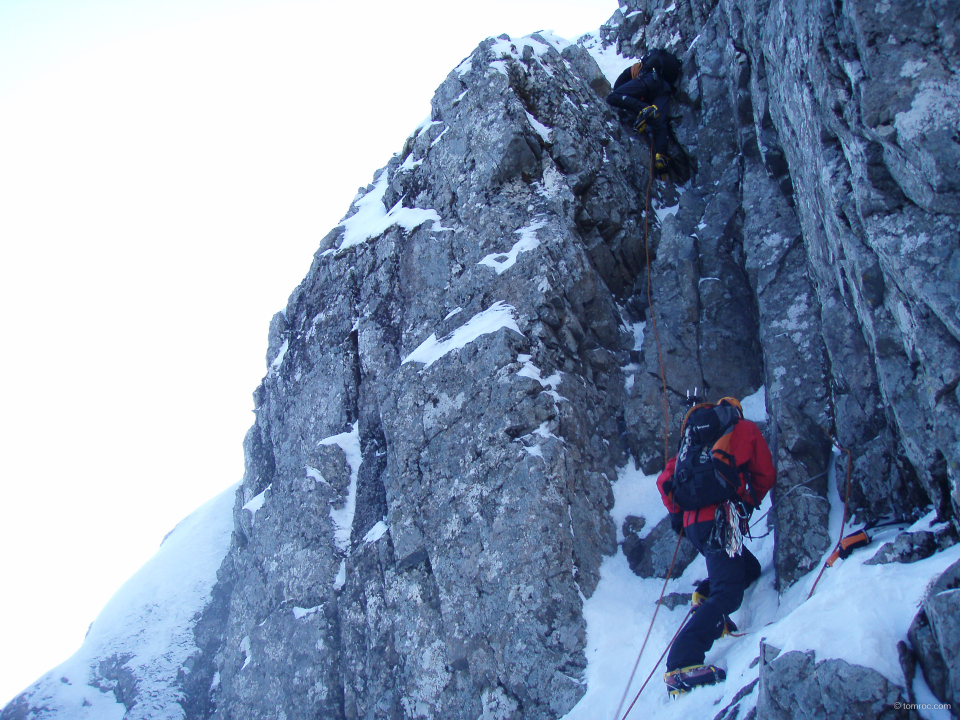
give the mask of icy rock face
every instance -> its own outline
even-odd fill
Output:
[[[926,681],[938,699],[942,702],[951,704],[955,709],[960,698],[960,563],[956,563],[946,570],[929,588],[923,601],[923,605],[910,627],[909,636],[913,651]]]
[[[915,713],[903,707],[910,703],[902,690],[874,670],[851,664],[839,659],[817,661],[813,652],[790,652],[779,656],[775,648],[763,644],[761,651],[760,689],[756,716],[765,720],[790,719],[838,720],[843,717],[852,720],[871,720],[875,718],[902,718],[906,720],[918,717]]]
[[[563,715],[583,694],[585,628],[580,606],[598,583],[601,558],[615,550],[611,483],[627,456],[621,442],[623,367],[634,344],[617,307],[642,267],[638,244],[637,159],[594,87],[600,72],[587,51],[534,36],[520,41],[490,39],[447,78],[434,97],[432,117],[359,195],[347,220],[324,240],[309,273],[271,329],[268,375],[256,396],[257,423],[247,437],[247,472],[236,512],[238,536],[221,576],[234,586],[221,662],[216,716],[223,718],[330,717],[556,718]]]
[[[765,430],[778,464],[775,566],[781,591],[815,567],[828,548],[830,435],[853,453],[850,510],[865,520],[892,512],[911,517],[932,501],[943,520],[956,517],[959,502],[960,287],[957,3],[820,3],[625,0],[600,34],[576,46],[544,36],[489,39],[446,78],[433,99],[431,117],[358,195],[344,220],[322,241],[309,273],[271,324],[266,377],[255,394],[256,422],[245,440],[246,473],[235,503],[233,540],[205,610],[196,615],[194,664],[167,684],[187,718],[561,718],[584,693],[585,629],[582,606],[598,585],[601,559],[616,550],[611,484],[627,461],[657,472],[675,448],[687,390],[744,397],[764,386],[769,420]],[[603,100],[617,69],[604,76],[591,56],[603,43],[622,52],[622,67],[651,47],[666,46],[684,58],[684,75],[673,107],[674,147],[686,182],[654,182],[646,215],[649,146],[619,123]],[[866,716],[901,696],[899,689],[872,671],[793,652],[764,664],[761,706],[788,714],[790,693],[828,691],[808,707],[812,717],[851,702]],[[99,672],[118,716],[138,703],[125,656],[107,653]],[[664,522],[639,544],[652,574],[662,574],[676,542]],[[3,717],[27,717],[34,705],[23,696]],[[931,617],[927,637],[956,629]],[[647,296],[648,250],[653,313]]]
[[[852,508],[861,518],[909,510],[931,499],[945,517],[958,510],[960,337],[958,211],[960,196],[960,146],[957,139],[958,6],[950,3],[794,4],[749,2],[651,3],[627,0],[604,34],[626,54],[639,55],[648,47],[667,46],[684,59],[684,78],[673,111],[676,139],[697,164],[675,216],[664,222],[653,270],[670,389],[672,426],[679,426],[681,391],[699,381],[714,395],[743,394],[764,382],[779,466],[777,497],[827,469],[829,442],[822,427],[853,452]],[[777,509],[777,572],[783,588],[813,567],[828,544],[825,477],[788,496]],[[641,427],[663,414],[654,386],[638,382],[628,397],[626,418]],[[654,470],[660,456],[650,427],[639,433],[645,466]],[[647,370],[658,373],[654,339],[647,331],[643,351]],[[841,466],[839,476],[843,493],[846,474]]]

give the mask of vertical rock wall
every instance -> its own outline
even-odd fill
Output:
[[[610,86],[585,47],[544,37],[489,39],[448,76],[433,98],[432,116],[357,196],[345,220],[322,241],[309,273],[271,324],[266,377],[255,395],[256,422],[246,438],[246,474],[236,502],[234,535],[209,607],[196,619],[197,655],[177,680],[188,718],[559,718],[584,694],[585,600],[596,589],[602,557],[616,551],[611,485],[627,461],[655,471],[664,462],[662,368],[667,382],[668,451],[675,447],[687,389],[704,388],[711,399],[766,389],[769,437],[778,463],[775,570],[782,590],[815,566],[828,546],[830,435],[852,452],[851,510],[864,520],[890,513],[911,517],[932,502],[945,520],[960,510],[960,304],[960,95],[957,3],[625,0],[598,37],[629,59],[663,46],[684,58],[684,75],[672,110],[673,148],[685,182],[655,182],[645,215],[649,149],[602,101]],[[41,713],[26,693],[2,717]],[[771,680],[763,687],[765,708],[780,708],[780,692]],[[769,663],[769,673],[810,660],[793,654]],[[646,296],[649,251],[653,309]]]
[[[348,218],[325,239],[309,274],[271,328],[268,375],[257,395],[257,424],[247,439],[248,471],[237,511],[237,539],[222,576],[234,585],[216,695],[219,717],[560,717],[583,695],[584,629],[580,603],[596,586],[601,557],[616,547],[607,512],[615,470],[631,456],[650,471],[662,464],[661,354],[674,444],[687,389],[744,396],[764,385],[779,469],[776,566],[782,589],[811,569],[828,547],[830,435],[853,452],[852,510],[865,519],[892,512],[911,516],[931,500],[947,518],[957,510],[958,234],[955,50],[947,5],[907,11],[884,2],[868,10],[854,3],[647,3],[627,0],[600,35],[627,57],[664,45],[684,57],[685,73],[673,111],[675,153],[692,171],[689,183],[653,185],[649,240],[659,354],[646,295],[644,232],[648,146],[618,123],[602,100],[608,86],[582,47],[554,45],[543,37],[487,40],[449,76],[434,98],[432,118],[359,196]],[[631,329],[646,321],[641,346]]]
[[[863,519],[911,511],[932,500],[944,517],[955,516],[958,506],[958,342],[960,251],[957,208],[960,149],[957,103],[956,4],[733,2],[675,4],[626,1],[606,32],[625,54],[640,55],[646,47],[668,46],[684,58],[684,79],[673,112],[676,141],[696,159],[697,171],[674,218],[700,268],[699,294],[690,293],[685,316],[675,304],[660,312],[679,317],[700,317],[699,326],[683,331],[700,339],[700,374],[714,395],[751,390],[741,373],[749,362],[732,352],[714,353],[704,328],[721,332],[703,308],[716,307],[717,282],[703,279],[721,269],[724,314],[753,312],[768,406],[776,425],[779,496],[827,469],[830,434],[853,453],[852,509]],[[786,497],[778,507],[777,578],[788,584],[811,568],[828,544],[825,477]],[[674,369],[675,398],[699,373]],[[653,416],[655,404],[643,398],[633,416]],[[672,285],[668,263],[661,281]],[[751,343],[736,338],[735,346],[749,349]],[[735,358],[732,374],[725,357]]]

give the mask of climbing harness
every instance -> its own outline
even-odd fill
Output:
[[[714,518],[713,539],[716,545],[722,549],[732,558],[737,556],[741,553],[745,536],[749,537],[749,513],[741,502],[733,501],[727,501],[718,505]]]

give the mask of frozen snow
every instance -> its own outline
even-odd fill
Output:
[[[434,223],[430,231],[436,232],[449,229],[442,226],[441,219],[435,209],[405,208],[400,200],[388,211],[382,203],[387,190],[389,177],[387,171],[383,170],[378,177],[373,189],[355,202],[357,213],[341,221],[344,228],[343,238],[339,246],[340,251],[363,243],[380,235],[393,225],[399,225],[409,232],[430,220]]]
[[[765,386],[761,386],[755,393],[746,397],[742,398],[741,402],[744,418],[754,422],[765,423],[768,419],[765,401]]]
[[[475,315],[466,323],[441,340],[437,339],[435,333],[431,335],[403,360],[402,364],[409,362],[418,362],[424,364],[424,370],[450,352],[460,349],[483,335],[493,333],[504,326],[522,335],[514,318],[515,309],[499,300],[486,310]]]
[[[528,120],[537,133],[546,143],[550,142],[550,136],[552,129],[546,126],[530,113],[526,112]]]
[[[321,610],[323,606],[320,605],[309,608],[296,607],[295,605],[292,610],[294,615],[296,619],[301,619],[312,614],[314,614]]]
[[[358,425],[355,421],[351,431],[326,438],[320,441],[320,445],[338,445],[345,454],[347,463],[351,471],[347,497],[342,508],[338,509],[331,507],[330,514],[334,524],[335,532],[335,539],[339,548],[343,551],[348,551],[350,538],[356,506],[357,484],[359,468],[362,462],[362,458]]]
[[[334,589],[337,590],[341,589],[345,585],[346,577],[346,564],[345,560],[342,560],[339,567],[338,571],[335,577],[334,584]]]
[[[667,217],[674,216],[676,215],[679,209],[679,203],[666,207],[661,207],[655,198],[651,203],[659,223],[662,226]]]
[[[698,690],[671,702],[661,682],[666,663],[657,662],[689,608],[660,609],[624,704],[624,711],[649,675],[651,679],[629,717],[655,716],[659,719],[713,717],[731,702],[740,689],[758,677],[759,669],[751,666],[757,656],[761,639],[783,651],[814,651],[818,661],[835,657],[873,669],[902,687],[905,682],[898,659],[897,642],[904,639],[929,581],[960,558],[960,545],[913,564],[864,565],[883,543],[897,536],[897,527],[877,532],[871,544],[825,571],[813,597],[806,599],[823,562],[780,597],[773,586],[773,535],[746,541],[764,568],[760,580],[748,589],[741,609],[733,616],[745,637],[718,639],[705,660],[727,670],[727,682]],[[583,606],[587,627],[587,693],[565,717],[569,720],[612,718],[635,662],[663,585],[663,579],[641,579],[631,572],[622,551],[602,562],[600,584]],[[646,476],[629,466],[620,470],[614,489],[615,505],[611,513],[619,532],[627,514],[644,516],[646,533],[667,513],[655,488],[655,475]],[[707,576],[704,561],[699,556],[679,578],[670,579],[665,592],[691,592],[696,581]],[[756,691],[742,699],[739,717],[744,717],[757,700]],[[921,679],[917,684],[919,702],[934,702]],[[843,509],[832,481],[832,507]],[[839,532],[839,518],[832,518],[831,532]],[[772,499],[768,495],[759,511],[768,511]],[[937,717],[936,712],[921,711],[923,717]],[[761,398],[761,390],[750,398]],[[921,522],[932,523],[930,515]]]
[[[262,508],[265,501],[265,495],[272,485],[272,483],[260,493],[243,505],[243,509],[250,511],[253,518],[255,518],[257,511]]]
[[[388,527],[385,522],[381,520],[376,523],[366,534],[362,540],[366,543],[372,543],[378,540],[388,531]]]
[[[515,264],[520,253],[532,251],[540,245],[540,241],[536,236],[536,231],[545,226],[545,222],[541,221],[534,223],[527,227],[514,231],[514,234],[520,235],[520,239],[514,244],[508,253],[494,253],[486,256],[477,263],[494,268],[498,275],[504,272]]]
[[[559,51],[572,43],[549,31],[543,31],[536,33],[539,37],[526,36],[518,39],[498,40],[490,49],[495,56],[512,55],[516,57],[522,57],[524,48],[530,47],[536,56],[540,56],[552,47]]]
[[[319,470],[310,466],[305,467],[306,478],[328,485],[331,484],[325,480]]]
[[[247,667],[251,662],[252,657],[251,656],[250,640],[249,636],[245,636],[241,641],[239,645],[239,650],[244,653],[245,660],[241,668],[241,671]]]
[[[579,38],[579,42],[590,54],[598,64],[603,74],[612,86],[619,75],[629,66],[636,62],[636,58],[626,58],[619,54],[616,42],[603,48],[599,29]]]
[[[271,364],[269,369],[268,374],[273,374],[277,373],[282,363],[289,346],[289,341],[285,341],[280,348],[276,357]]]
[[[533,364],[531,355],[522,354],[518,356],[517,361],[522,363],[522,367],[517,373],[518,376],[531,378],[535,380],[544,388],[550,388],[547,392],[557,401],[566,400],[556,391],[561,382],[561,376],[559,372],[554,373],[546,378],[542,377],[540,368]]]
[[[81,648],[68,660],[42,677],[29,689],[31,705],[48,709],[51,715],[79,720],[120,720],[127,713],[124,705],[115,701],[114,695],[90,686],[100,662],[113,657],[129,657],[124,666],[133,673],[139,686],[138,704],[126,715],[126,719],[180,720],[186,716],[178,702],[182,698],[177,685],[178,674],[190,656],[197,652],[193,631],[196,616],[208,604],[218,569],[229,548],[233,525],[232,510],[237,488],[233,486],[205,504],[178,524],[161,545],[157,552],[109,601],[93,623]],[[102,676],[96,675],[102,685],[108,683]]]

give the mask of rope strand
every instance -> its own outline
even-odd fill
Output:
[[[648,676],[633,699],[633,700],[620,720],[625,720],[634,706],[655,672],[685,625],[687,620],[693,612],[692,606],[688,611],[674,635],[667,645]]]
[[[667,574],[652,618],[642,645],[619,703],[614,717],[618,718],[628,693],[648,641],[663,598],[667,587],[667,584],[672,574],[678,552],[683,535],[682,530],[678,537],[677,544],[675,548]]]
[[[852,471],[852,455],[850,451],[840,446],[834,438],[824,429],[834,446],[847,455],[847,474],[843,513],[840,530],[839,537],[834,550],[838,550],[843,540],[848,511]],[[807,599],[811,598],[827,566],[826,561],[820,571],[808,595]]]
[[[652,279],[649,240],[649,231],[650,199],[651,189],[654,177],[654,147],[651,139],[650,173],[646,192],[645,225],[644,239],[646,259],[648,310],[653,327],[663,391],[664,409],[664,465],[669,461],[669,408],[666,379],[660,340],[658,331],[657,322],[652,300]]]

